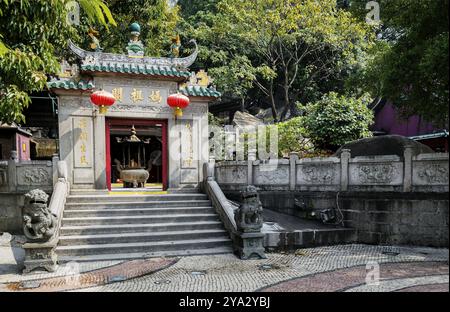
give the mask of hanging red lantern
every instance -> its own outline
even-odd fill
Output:
[[[98,90],[100,91],[93,92],[90,97],[92,103],[99,107],[99,113],[102,114],[106,114],[108,107],[113,105],[114,104],[116,100],[114,96],[110,93],[106,91],[102,90]]]
[[[186,96],[182,94],[176,93],[178,94],[173,94],[168,97],[167,100],[167,104],[174,109],[174,114],[176,118],[178,117],[182,117],[183,113],[183,111],[182,110],[189,106],[190,102],[189,98]]]

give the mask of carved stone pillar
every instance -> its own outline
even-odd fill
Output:
[[[413,151],[413,147],[410,145],[406,145],[404,151],[404,168],[403,187],[403,191],[406,192],[411,192],[412,188],[412,165]]]
[[[349,162],[351,157],[350,150],[348,149],[343,149],[340,157],[341,159],[341,191],[346,191],[348,190],[349,178]]]
[[[295,191],[296,185],[296,163],[299,158],[297,152],[291,152],[290,155],[290,174],[289,178],[290,184],[290,189],[291,191]]]

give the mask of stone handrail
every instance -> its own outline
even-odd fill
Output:
[[[263,245],[264,235],[261,231],[262,223],[261,214],[258,220],[259,223],[257,228],[248,228],[255,224],[249,224],[243,216],[249,213],[253,215],[252,212],[247,211],[242,207],[246,206],[241,204],[239,208],[235,211],[232,206],[231,202],[226,198],[219,185],[214,179],[214,163],[204,163],[203,168],[203,174],[204,178],[203,185],[203,191],[207,194],[220,218],[229,234],[233,244],[233,250],[242,259],[250,259],[256,257],[261,259],[266,258]],[[261,205],[258,198],[259,206],[261,209],[258,213],[262,213],[262,206]],[[236,223],[235,212],[239,220],[239,224]],[[245,230],[243,223],[246,223]]]
[[[67,165],[65,161],[57,161],[57,176],[49,206],[48,208],[56,218],[56,222],[54,234],[45,242],[32,242],[24,244],[23,247],[25,251],[24,273],[27,273],[37,268],[43,268],[51,272],[55,271],[57,259],[54,251],[59,241],[59,233],[66,199],[70,191],[70,185],[67,178]]]
[[[234,242],[236,241],[237,229],[236,223],[234,217],[234,211],[230,202],[228,201],[217,182],[214,179],[214,165],[210,163],[204,163],[203,168],[204,177],[203,186],[204,192],[207,194],[225,227]]]
[[[256,185],[260,190],[269,191],[319,191],[342,192],[350,191],[357,192],[435,192],[440,193],[449,191],[449,153],[420,154],[414,157],[410,147],[406,147],[403,157],[392,155],[352,157],[349,150],[343,150],[340,157],[323,157],[299,159],[298,154],[292,153],[289,159],[283,159],[267,162],[257,160],[241,161],[223,161],[215,164],[214,172],[215,180],[225,192],[230,191],[240,191],[247,185]]]

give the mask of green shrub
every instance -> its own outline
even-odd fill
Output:
[[[278,144],[279,154],[282,157],[288,157],[290,152],[298,152],[301,158],[305,154],[313,153],[314,147],[310,139],[307,138],[307,132],[303,124],[303,117],[296,117],[289,120],[277,124],[279,140]]]
[[[321,100],[315,103],[311,103],[304,107],[305,115],[302,123],[308,136],[318,148],[329,149],[333,150],[348,142],[362,138],[372,136],[369,127],[373,121],[373,113],[367,106],[369,98],[363,97],[358,99],[344,96],[340,96],[336,93],[332,92],[323,97]]]

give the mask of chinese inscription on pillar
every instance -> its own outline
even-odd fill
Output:
[[[90,146],[93,144],[91,139],[92,133],[92,129],[91,120],[88,118],[81,118],[74,118],[74,134],[75,142],[74,157],[76,167],[91,167],[92,165]]]
[[[194,143],[193,141],[192,126],[190,122],[188,121],[185,126],[185,131],[182,131],[182,167],[185,168],[191,168],[193,165],[194,154],[193,147]]]

